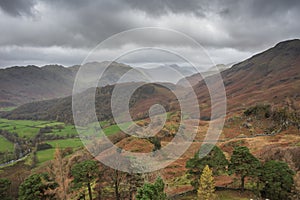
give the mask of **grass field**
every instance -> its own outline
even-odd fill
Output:
[[[0,152],[4,152],[8,151],[9,152],[13,152],[14,150],[14,144],[8,141],[7,139],[0,135]]]
[[[57,135],[61,136],[68,137],[69,139],[65,139],[45,141],[54,147],[53,148],[37,152],[37,155],[39,163],[42,163],[49,160],[53,159],[53,155],[55,150],[55,147],[58,146],[61,148],[68,148],[66,147],[77,148],[83,146],[82,142],[79,138],[69,138],[71,136],[78,135],[74,125],[67,125],[61,122],[49,121],[43,121],[21,120],[12,120],[4,119],[0,118],[0,129],[6,130],[10,132],[16,132],[20,137],[29,139],[34,137],[38,133],[40,129],[47,126],[52,128],[51,133],[47,133],[45,134]],[[108,122],[100,122],[101,126],[103,127],[107,126],[103,130],[106,135],[112,135],[120,131],[120,128],[116,125],[109,126]],[[6,149],[13,151],[13,144],[8,141],[4,138],[0,138],[0,151],[6,151]],[[132,123],[128,123],[123,126],[127,127]]]
[[[11,111],[15,109],[17,107],[2,107],[4,108],[0,108],[0,111]]]
[[[50,149],[39,151],[37,153],[38,164],[40,164],[47,161],[52,160],[54,157],[55,148],[51,148],[53,149]]]
[[[60,140],[46,141],[46,143],[47,143],[54,147],[55,148],[57,146],[61,148],[71,147],[74,148],[83,146],[82,142],[79,138],[75,138],[73,139],[66,139]]]
[[[56,146],[57,146],[63,149],[69,147],[73,148],[74,149],[83,146],[83,145],[80,139],[79,138],[76,138],[72,139],[66,139],[58,140],[48,141],[44,142],[47,143],[54,147],[51,149],[44,150],[40,151],[37,152],[38,163],[40,164],[47,161],[51,160],[54,158],[54,154]]]
[[[41,121],[23,120],[12,120],[4,119],[0,118],[0,129],[6,130],[10,132],[14,132],[18,134],[20,136],[18,137],[28,138],[32,138],[38,133],[40,129],[46,127],[46,126],[53,127],[52,131],[53,132],[49,134],[54,134],[62,136],[67,136],[76,135],[77,133],[74,126],[72,125],[65,125],[64,123],[60,122]],[[58,128],[58,126],[60,126],[63,128]]]
[[[216,196],[217,194],[216,200],[248,200],[252,198],[254,198],[252,194],[246,194],[248,193],[241,194],[240,192],[236,191],[216,191]],[[175,199],[180,200],[196,200],[198,199],[196,194],[192,195],[189,195],[177,198]]]
[[[49,121],[44,121],[22,120],[12,120],[4,119],[0,118],[0,129],[6,130],[10,132],[14,132],[18,134],[20,136],[18,137],[28,138],[32,138],[38,133],[40,129],[45,127],[48,126],[48,127],[52,127],[52,132],[46,134],[53,134],[67,137],[67,136],[71,137],[72,136],[77,135],[77,132],[74,125],[67,125],[61,122]],[[116,133],[120,131],[120,129],[118,125],[114,125],[108,126],[108,122],[104,121],[105,122],[100,122],[100,125],[105,128],[103,129],[104,133],[108,136]],[[124,123],[122,126],[127,127],[131,125],[131,123]]]

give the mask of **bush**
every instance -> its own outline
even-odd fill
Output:
[[[39,151],[53,148],[50,144],[46,143],[40,143],[42,144],[38,144],[37,147],[37,151]]]

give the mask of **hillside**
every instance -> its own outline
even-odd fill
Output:
[[[72,97],[70,96],[68,97],[55,99],[35,102],[30,103],[22,105],[10,112],[2,113],[2,117],[10,119],[17,119],[40,120],[55,120],[67,123],[73,123],[72,106]],[[146,84],[135,91],[131,98],[129,106],[130,106],[133,119],[141,119],[147,117],[148,113],[148,109],[154,104],[159,103],[165,106],[167,111],[173,109],[178,109],[178,105],[175,103],[172,108],[169,103],[176,100],[176,97],[166,87],[156,84]],[[96,111],[99,121],[108,120],[112,120],[111,103],[111,97],[114,87],[113,85],[108,85],[108,86],[97,88],[95,106],[96,104]],[[88,98],[93,90],[90,89],[79,94],[83,100]],[[124,83],[120,85],[125,89],[121,91],[127,91],[128,87],[132,87],[137,83]],[[169,87],[175,87],[175,86],[169,83]]]
[[[292,40],[282,42],[271,48],[244,61],[237,64],[221,73],[226,90],[227,97],[228,113],[245,109],[248,107],[258,103],[269,103],[273,105],[286,106],[293,110],[298,110],[300,107],[300,72],[300,40]],[[193,87],[195,90],[204,113],[209,113],[210,98],[204,81],[201,81]],[[211,76],[206,78],[207,81],[214,82],[215,76]]]
[[[266,103],[283,106],[288,106],[291,110],[296,110],[300,108],[300,76],[299,72],[300,62],[300,40],[292,40],[279,43],[274,47],[237,64],[221,73],[226,90],[227,98],[228,113],[234,112],[245,109],[257,103]],[[61,121],[69,122],[64,120],[71,117],[71,96],[63,99],[59,99],[42,102],[36,102],[31,104],[27,104],[5,115],[5,117],[16,119],[57,119]],[[203,117],[209,119],[210,107],[210,99],[205,82],[202,80],[193,87],[198,97],[199,103]],[[107,72],[109,79],[105,78],[99,82],[108,84],[117,80],[117,78],[131,68],[122,67],[118,74],[112,73],[118,70],[119,65],[111,67],[113,70]],[[215,84],[215,76],[206,77],[206,81],[210,81]],[[108,104],[103,106],[101,102],[97,107],[106,109],[110,108]],[[110,86],[102,89],[112,91],[113,87]],[[110,96],[105,96],[105,101],[110,102]],[[166,91],[161,91],[161,95],[168,96]],[[136,100],[136,107],[143,107],[143,104],[138,105]],[[105,110],[104,115],[109,115],[109,111]],[[151,98],[157,98],[157,94],[151,96]],[[92,79],[93,75],[86,75]],[[100,95],[103,101],[104,95]],[[146,113],[146,108],[143,109]],[[173,97],[169,99],[175,99]]]
[[[67,67],[59,65],[49,65],[41,67],[34,66],[18,67],[13,67],[4,69],[0,69],[0,107],[16,106],[31,102],[51,99],[69,96],[72,92],[73,85],[79,66]],[[115,83],[121,76],[131,68],[130,66],[114,62],[109,67],[103,76],[103,77],[99,83],[100,86],[103,86]],[[98,63],[96,62],[86,64],[83,66],[91,68],[91,74],[88,75],[88,80],[92,81],[96,78],[92,70],[97,70],[106,66],[107,62]]]
[[[221,73],[226,88],[228,103],[228,112],[223,130],[216,144],[225,154],[229,161],[235,147],[240,146],[247,146],[253,155],[257,157],[262,163],[269,160],[278,160],[286,162],[296,175],[294,176],[296,193],[300,190],[300,170],[299,163],[300,141],[299,132],[300,128],[299,97],[299,66],[300,44],[299,39],[280,43],[274,47],[250,58]],[[150,175],[155,177],[158,173],[164,180],[166,184],[165,190],[170,197],[191,191],[192,187],[187,172],[186,163],[199,149],[202,144],[209,126],[208,118],[209,110],[209,96],[204,82],[200,81],[195,86],[201,109],[201,116],[208,117],[204,120],[195,119],[185,116],[181,119],[180,109],[175,96],[166,87],[153,83],[142,86],[132,95],[129,105],[132,118],[140,126],[144,128],[149,124],[148,111],[151,106],[157,103],[163,105],[168,112],[168,118],[164,126],[155,136],[157,140],[140,138],[124,134],[114,123],[111,111],[111,96],[115,85],[109,85],[97,88],[96,93],[96,110],[98,119],[113,139],[111,139],[116,146],[131,152],[144,153],[153,151],[158,140],[160,147],[168,145],[179,129],[180,119],[185,125],[185,129],[190,133],[196,130],[197,134],[188,150],[178,159],[163,169]],[[72,123],[72,98],[68,97],[36,102],[26,104],[3,114],[3,117],[11,119],[51,120]],[[254,194],[251,190],[256,182],[250,178],[246,180],[247,193],[240,193],[237,176],[224,173],[215,176],[216,186],[224,189],[224,192],[235,192],[247,199],[254,198]],[[53,156],[47,155],[55,149],[53,148],[48,151],[38,151],[38,157],[45,163],[39,168],[42,172]],[[76,157],[76,162],[80,159],[85,159],[88,154],[79,156],[84,151],[75,151],[69,158]],[[115,149],[107,148],[100,142],[97,147],[104,148],[105,154],[116,153]],[[127,92],[126,88],[134,87],[136,83],[122,83],[118,86],[125,87],[122,91]],[[79,94],[82,99],[89,98],[92,88]],[[73,138],[59,140],[63,144],[70,145],[68,141],[76,142]],[[115,199],[111,192],[111,186],[104,186],[108,191],[109,199]],[[169,84],[168,87],[180,89],[178,85]],[[194,198],[196,194],[191,194],[186,199]],[[214,81],[214,75],[206,78]],[[5,176],[11,177],[9,169]],[[59,136],[67,130],[62,129]],[[138,130],[133,130],[134,127],[129,127],[138,134]],[[86,112],[90,108],[87,103]],[[73,125],[65,125],[66,129]],[[73,127],[74,133],[69,136],[77,134]],[[56,126],[51,129],[56,132]],[[231,194],[227,199],[233,199]],[[48,121],[47,124],[57,123]],[[48,142],[54,144],[54,140]],[[13,124],[10,129],[14,129]],[[217,191],[218,194],[223,191]]]
[[[40,68],[36,66],[18,67],[13,67],[5,69],[0,69],[0,107],[13,106],[22,104],[28,102],[39,100],[55,98],[70,95],[70,88],[72,88],[75,72],[70,69],[64,67],[59,65],[48,65]]]

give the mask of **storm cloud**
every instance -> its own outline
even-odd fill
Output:
[[[51,63],[67,65],[79,64],[93,47],[102,41],[119,32],[134,28],[149,27],[161,27],[179,31],[193,38],[205,48],[215,63],[228,63],[241,61],[254,54],[272,46],[281,41],[300,37],[300,25],[297,21],[300,17],[300,2],[296,0],[288,0],[284,1],[278,0],[214,0],[210,1],[198,0],[183,1],[177,0],[155,0],[151,1],[141,0],[103,0],[99,1],[89,0],[84,1],[80,0],[0,0],[0,67],[5,67],[15,65],[35,64],[40,65]],[[138,47],[154,42],[166,48],[170,46],[186,51],[194,56],[198,55],[198,50],[194,49],[178,39],[162,35],[158,36],[145,35],[133,38],[125,38],[122,44],[118,43],[106,49],[101,59],[106,60],[105,55],[117,53],[119,49],[127,45]],[[145,57],[136,57],[126,61],[130,63],[144,63]],[[150,37],[160,37],[154,41]]]

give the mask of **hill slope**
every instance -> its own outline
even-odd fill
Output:
[[[252,57],[235,65],[231,68],[222,72],[221,74],[226,89],[228,109],[228,112],[242,110],[256,103],[268,103],[275,105],[287,106],[291,109],[296,110],[300,108],[300,40],[291,40],[279,43],[274,47]],[[194,87],[200,103],[207,106],[202,108],[204,113],[209,111],[210,98],[204,81],[200,81]],[[213,82],[216,77],[215,76],[211,76],[206,79]]]
[[[72,94],[73,83],[77,72],[80,66],[67,67],[56,65],[48,65],[43,67],[32,66],[20,67],[13,67],[4,69],[0,69],[0,107],[4,107],[18,105],[31,102],[56,98],[68,96]],[[113,62],[103,76],[98,85],[103,86],[114,83],[125,73],[132,67],[119,63]],[[94,62],[83,65],[92,68],[91,72],[100,68],[104,68],[108,62],[97,63],[99,62]],[[94,73],[88,74],[88,79],[92,80],[99,77],[95,77]]]
[[[34,102],[22,105],[10,112],[6,112],[2,113],[2,117],[10,119],[46,120],[55,120],[67,123],[73,123],[72,106],[72,96],[56,99]],[[163,86],[155,84],[146,84],[136,90],[131,97],[129,105],[133,120],[134,119],[142,119],[147,117],[149,108],[156,103],[164,106],[167,111],[177,109],[179,106],[175,103],[171,108],[170,102],[176,101],[176,97],[170,90]],[[108,86],[97,88],[95,98],[96,112],[99,121],[108,120],[112,120],[111,101],[111,96],[115,86],[109,84]],[[88,112],[89,108],[88,103],[93,102],[89,98],[94,90],[90,89],[79,94],[82,101],[87,100],[87,107],[85,112]],[[120,86],[125,88],[122,91],[126,92],[130,87],[134,87],[135,83],[124,83]],[[167,87],[176,87],[171,84]]]

